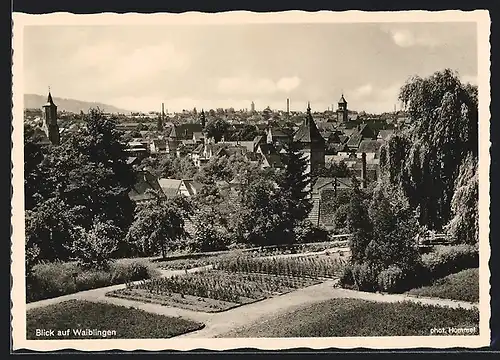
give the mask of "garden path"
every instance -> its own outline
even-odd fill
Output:
[[[222,335],[230,331],[259,321],[263,318],[275,315],[279,313],[288,312],[305,305],[337,298],[353,298],[381,302],[387,302],[410,301],[429,305],[444,306],[469,309],[476,308],[477,304],[444,299],[415,297],[402,294],[385,294],[362,292],[334,287],[336,280],[328,280],[328,281],[289,293],[250,304],[219,313],[206,313],[125,299],[106,297],[107,292],[124,288],[125,284],[117,285],[84,291],[77,293],[39,301],[27,304],[26,310],[54,304],[73,299],[110,303],[112,304],[133,307],[149,312],[169,316],[177,316],[204,323],[205,327],[198,331],[182,335],[179,337],[210,338]],[[186,270],[161,270],[162,276],[167,277],[186,273]],[[187,272],[195,272],[209,269],[211,265],[188,270]]]

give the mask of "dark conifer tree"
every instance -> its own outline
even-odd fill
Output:
[[[281,195],[288,205],[286,209],[289,221],[289,228],[292,233],[295,226],[306,219],[313,206],[310,196],[311,182],[310,174],[307,171],[307,159],[300,150],[300,145],[295,142],[290,142],[286,148],[286,152],[283,157],[283,161],[285,166],[279,182],[280,191]]]

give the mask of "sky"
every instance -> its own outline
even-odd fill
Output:
[[[426,76],[449,67],[458,72],[463,81],[477,83],[477,35],[476,23],[332,23],[183,25],[43,26],[27,26],[24,30],[24,93],[46,95],[49,85],[53,96],[110,104],[130,111],[160,111],[162,101],[169,112],[196,109],[224,108],[249,109],[252,101],[258,111],[268,107],[285,110],[288,97],[291,111],[304,111],[309,100],[314,111],[322,111],[335,106],[343,92],[350,109],[378,113],[401,108],[397,98],[400,87],[412,76]]]

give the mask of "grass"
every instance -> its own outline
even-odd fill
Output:
[[[132,260],[128,259],[123,261],[118,260],[112,263],[108,270],[83,269],[75,262],[58,262],[39,264],[34,266],[32,275],[27,282],[27,302],[31,302],[60,296],[97,288],[139,280],[156,277],[159,273],[157,269],[146,260]]]
[[[380,303],[357,299],[334,299],[302,307],[253,325],[234,330],[218,337],[352,337],[375,336],[422,336],[431,335],[431,329],[468,328],[474,328],[478,334],[479,312],[475,310],[456,309],[424,305],[409,302],[391,303]]]
[[[230,273],[217,270],[208,271],[165,278],[147,280],[137,284],[132,284],[123,289],[110,292],[105,295],[161,304],[185,308],[192,310],[213,312],[226,310],[241,304],[245,304],[291,291],[318,283],[316,280],[258,274]],[[216,303],[210,300],[219,300]]]
[[[76,300],[70,300],[61,303],[27,311],[27,339],[55,339],[114,338],[119,339],[158,338],[168,338],[203,328],[203,324],[179,318],[163,316],[146,312],[141,310],[108,304]],[[95,332],[101,331],[101,335],[77,335],[74,331],[89,329]],[[53,336],[36,336],[37,330],[53,330]]]
[[[476,269],[467,269],[454,274],[449,275],[441,279],[436,280],[432,285],[413,289],[407,292],[408,294],[426,297],[434,297],[472,302],[479,302],[479,269],[475,268]]]

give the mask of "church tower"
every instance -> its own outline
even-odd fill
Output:
[[[47,103],[43,105],[43,129],[49,140],[53,145],[60,145],[60,137],[59,130],[57,122],[57,107],[54,103],[49,89]]]
[[[325,162],[325,140],[321,135],[312,116],[311,111],[310,104],[308,104],[307,113],[303,122],[295,134],[293,140],[301,144],[302,153],[307,157],[308,162],[307,173],[315,172],[324,166]]]
[[[343,93],[338,103],[337,114],[337,122],[341,122],[344,123],[348,122],[348,113],[347,102],[345,99]]]
[[[200,123],[201,125],[203,131],[206,125],[206,119],[205,114],[203,109],[202,109],[200,117]]]

